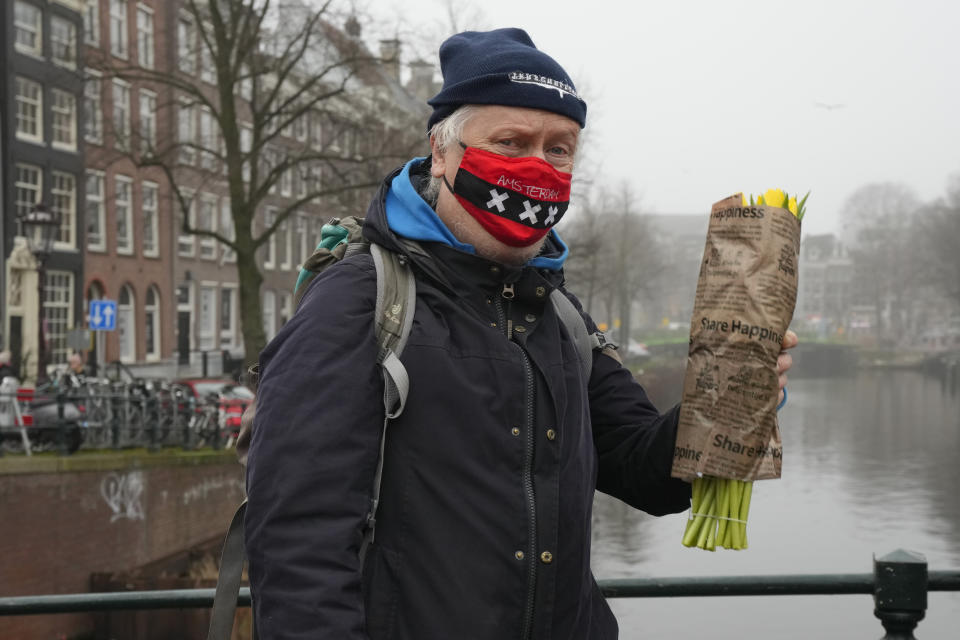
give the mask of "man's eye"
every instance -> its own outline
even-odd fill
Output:
[[[511,146],[511,147],[516,145],[515,141],[511,139],[503,139],[497,143],[503,146]]]
[[[556,146],[548,149],[548,153],[555,155],[568,155],[569,151],[564,147],[560,146]]]

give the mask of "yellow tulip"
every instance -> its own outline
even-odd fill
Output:
[[[781,189],[769,189],[764,195],[764,201],[767,206],[783,207],[785,203],[786,197],[784,193]]]
[[[745,194],[741,192],[741,196],[742,206],[744,207],[748,206],[749,202],[746,195]]]
[[[757,197],[757,205],[760,206],[764,205],[765,203],[764,198],[762,195]]]
[[[798,210],[797,205],[797,201],[795,196],[790,196],[788,202],[788,209],[792,214],[796,216]]]

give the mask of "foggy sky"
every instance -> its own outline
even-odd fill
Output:
[[[880,1],[847,0],[688,2],[582,2],[570,0],[453,0],[461,28],[520,27],[565,67],[588,102],[587,157],[594,175],[613,186],[627,179],[641,196],[638,208],[657,213],[706,213],[713,202],[739,190],[758,192],[773,186],[800,193],[811,190],[804,233],[838,231],[837,218],[847,197],[863,184],[879,181],[899,181],[914,189],[923,201],[943,195],[949,175],[960,173],[960,37],[960,3],[946,0]],[[384,30],[393,30],[405,40],[405,55],[422,55],[434,61],[440,36],[450,31],[444,0],[367,0],[365,6]]]

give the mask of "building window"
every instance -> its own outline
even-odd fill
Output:
[[[133,253],[132,199],[132,180],[128,177],[117,175],[115,179],[115,212],[117,237],[116,241],[117,253],[128,255]]]
[[[178,255],[182,257],[190,257],[194,256],[195,248],[195,238],[194,234],[181,231],[178,236]],[[186,213],[190,228],[194,228],[196,217],[196,201],[192,193],[182,189],[181,194],[188,207]],[[178,217],[178,222],[182,221],[184,213],[183,208],[178,199],[177,202]],[[182,225],[178,225],[178,228],[182,229]]]
[[[96,46],[99,44],[99,20],[98,7],[99,1],[86,1],[83,14],[84,40],[85,43]]]
[[[188,18],[184,16],[180,16],[178,23],[177,38],[178,64],[181,71],[188,74],[194,74],[196,69],[195,52],[195,48],[196,34],[193,22]]]
[[[51,190],[53,210],[60,215],[60,229],[56,242],[63,248],[76,248],[75,234],[76,222],[76,181],[73,174],[54,171],[51,174]]]
[[[201,80],[209,84],[216,84],[216,70],[215,65],[212,59],[212,53],[210,48],[204,38],[199,38],[199,63]],[[213,32],[213,28],[211,24],[204,22],[203,27],[206,37],[212,40],[214,36]]]
[[[127,4],[126,0],[110,0],[110,50],[113,55],[125,59],[128,55],[127,9]]]
[[[280,270],[290,270],[292,266],[292,237],[289,217],[278,228],[277,232],[280,236],[279,243]]]
[[[16,164],[15,196],[15,215],[19,219],[26,215],[41,201],[42,177],[42,170],[38,167],[30,165]]]
[[[145,356],[147,360],[156,360],[160,357],[161,349],[160,297],[156,286],[150,286],[146,292],[144,309],[145,313]]]
[[[265,244],[264,269],[274,269],[276,264],[276,232],[271,233]],[[264,216],[264,233],[266,233],[274,223],[276,219],[276,210],[272,208],[266,208]]]
[[[141,67],[151,69],[154,67],[154,27],[153,12],[151,8],[141,4],[137,9],[137,35],[138,61]]]
[[[242,63],[240,68],[239,85],[239,92],[241,97],[250,103],[253,98],[253,76],[250,67],[246,63]]]
[[[196,157],[196,150],[194,146],[196,143],[196,129],[194,113],[194,106],[182,100],[179,105],[178,114],[178,132],[179,154],[179,161],[184,164],[194,165]]]
[[[280,180],[280,192],[283,197],[290,197],[293,193],[293,173],[296,169],[296,167],[289,167],[281,173]]]
[[[215,345],[216,315],[216,297],[217,289],[213,286],[201,286],[199,300],[199,349],[204,351],[213,349]]]
[[[287,323],[292,316],[293,311],[292,300],[292,295],[285,292],[281,294],[281,304],[280,317],[281,327]]]
[[[212,113],[210,109],[202,106],[199,113],[200,139],[199,143],[203,149],[200,153],[200,164],[203,169],[211,170],[215,167],[216,156],[214,150],[216,146],[217,137],[214,132],[214,121]]]
[[[270,147],[264,147],[260,156],[261,161],[260,174],[260,182],[269,181],[269,187],[268,192],[274,195],[277,191],[279,179],[273,172],[279,163],[279,153]]]
[[[128,150],[131,127],[130,106],[130,86],[127,82],[115,79],[112,84],[113,88],[113,123],[115,138],[115,145],[122,150]]]
[[[228,197],[221,200],[220,213],[220,224],[221,234],[231,241],[235,240],[235,230],[232,217],[231,203]],[[221,257],[223,262],[236,262],[236,254],[234,250],[224,245],[222,249]]]
[[[16,138],[37,142],[43,142],[42,115],[42,88],[40,84],[22,77],[16,77]]]
[[[311,111],[310,115],[312,144],[313,147],[318,149],[322,148],[323,138],[323,127],[324,129],[323,117],[321,113],[317,111]]]
[[[86,213],[85,217],[87,228],[87,248],[92,251],[104,251],[106,247],[104,234],[105,216],[105,185],[104,173],[100,171],[88,170],[86,174]]]
[[[244,182],[249,182],[251,166],[252,161],[250,157],[252,146],[253,135],[252,126],[241,123],[240,130],[240,149],[243,155],[242,174]]]
[[[156,111],[157,106],[156,101],[156,94],[150,91],[145,90],[141,90],[139,94],[139,113],[141,148],[141,153],[147,155],[151,154],[156,147],[157,120]]]
[[[304,112],[295,118],[293,125],[293,131],[295,139],[301,142],[306,142],[308,137],[309,112]]]
[[[298,215],[295,222],[296,226],[295,235],[299,250],[299,258],[298,269],[302,268],[307,259],[311,254],[309,243],[308,220],[306,216],[302,215]]]
[[[198,207],[196,224],[198,230],[202,231],[215,232],[218,215],[217,204],[217,197],[202,193]],[[217,242],[216,238],[205,236],[201,236],[200,241],[200,249],[199,258],[211,260],[216,258],[216,250]]]
[[[70,150],[76,150],[77,146],[76,133],[76,100],[74,94],[58,89],[51,89],[52,143],[55,148]]]
[[[22,0],[16,0],[14,11],[15,39],[15,49],[20,52],[37,56],[42,56],[42,12],[36,5]]]
[[[275,293],[271,290],[266,290],[263,292],[262,311],[262,317],[264,330],[268,343],[276,334],[276,298]]]
[[[134,297],[133,291],[129,285],[125,285],[121,288],[118,298],[118,303],[116,324],[119,341],[119,354],[121,362],[133,362],[136,358],[136,331]]]
[[[228,348],[236,345],[236,289],[228,286],[222,286],[220,292],[221,296],[220,315],[220,344],[221,348]]]
[[[313,163],[308,167],[309,174],[308,187],[311,194],[316,194],[320,192],[322,188],[322,179],[323,173],[321,164]]]
[[[84,88],[84,116],[85,120],[84,135],[87,142],[98,144],[102,144],[103,125],[102,114],[101,81],[97,76],[88,77],[85,81]],[[87,73],[96,73],[88,69]]]
[[[158,184],[151,182],[142,182],[142,204],[141,208],[143,219],[142,234],[143,254],[152,257],[159,255],[158,240]]]
[[[73,327],[73,301],[74,279],[73,273],[68,271],[47,271],[44,289],[44,318],[46,323],[45,337],[49,345],[49,364],[61,364],[66,363],[70,350],[67,344],[67,331]]]
[[[73,22],[59,16],[51,16],[50,33],[52,60],[56,63],[69,68],[76,68],[76,27]]]

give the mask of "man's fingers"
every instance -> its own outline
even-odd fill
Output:
[[[792,364],[792,358],[791,354],[787,353],[781,353],[777,359],[777,368],[778,374],[783,374],[791,368]]]
[[[792,348],[798,345],[799,339],[797,335],[794,331],[788,329],[785,333],[782,343],[782,349],[784,350]]]

